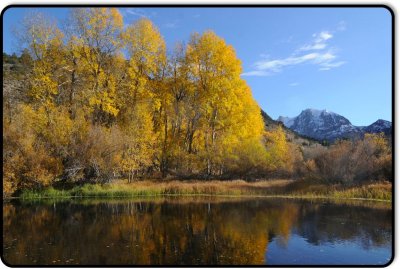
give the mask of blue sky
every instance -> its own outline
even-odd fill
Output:
[[[202,32],[209,29],[213,30],[229,44],[233,45],[243,65],[243,78],[248,82],[259,105],[274,119],[280,116],[296,116],[305,108],[326,109],[345,116],[355,125],[368,125],[379,118],[391,121],[391,15],[385,8],[126,8],[121,10],[125,23],[129,24],[142,17],[148,17],[158,26],[170,50],[178,40],[187,42],[192,32]],[[13,8],[6,11],[3,20],[3,51],[9,53],[19,52],[11,30],[13,25],[17,24],[29,10],[20,8]],[[60,8],[46,8],[40,10],[61,22],[68,16],[68,9]]]

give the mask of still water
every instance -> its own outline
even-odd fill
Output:
[[[256,265],[260,264],[273,265],[305,265],[318,264],[322,265],[355,264],[384,265],[392,258],[392,212],[389,204],[358,202],[341,202],[271,199],[227,199],[185,197],[187,198],[161,198],[150,200],[86,200],[29,202],[15,201],[3,203],[3,261],[11,265],[156,265],[214,265],[227,264]]]

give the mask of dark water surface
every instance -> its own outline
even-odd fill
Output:
[[[358,202],[336,203],[320,201],[269,199],[239,199],[187,198],[164,198],[153,200],[77,200],[58,202],[48,200],[28,203],[19,201],[5,202],[3,206],[3,260],[10,265],[139,265],[160,264],[191,265],[204,264],[208,265],[229,264],[305,265],[318,264],[326,265],[335,264],[357,264],[384,265],[392,258],[392,212],[390,206],[385,204]]]

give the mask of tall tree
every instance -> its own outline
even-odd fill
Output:
[[[71,24],[70,29],[74,34],[70,40],[72,48],[77,52],[72,57],[72,61],[78,61],[80,66],[79,70],[84,84],[83,89],[80,93],[80,98],[92,113],[92,119],[94,123],[103,123],[108,124],[112,123],[119,111],[117,101],[115,67],[114,57],[119,54],[122,44],[121,34],[123,29],[123,18],[117,8],[80,8],[78,9],[73,9],[71,16]]]
[[[235,144],[235,140],[240,141],[244,139],[255,138],[260,144],[263,127],[262,120],[258,106],[253,100],[250,92],[248,88],[240,77],[241,71],[241,64],[235,53],[233,47],[226,44],[224,40],[211,31],[207,31],[203,35],[193,34],[187,49],[187,58],[189,63],[190,73],[194,86],[194,93],[197,104],[192,107],[199,110],[191,114],[196,116],[200,114],[199,124],[201,129],[201,136],[198,137],[197,143],[203,144],[203,154],[206,167],[206,174],[210,176],[218,172],[221,173],[224,168],[223,162],[224,154],[229,151]],[[240,121],[247,118],[251,119],[251,122],[247,120]]]
[[[158,157],[158,162],[160,169],[164,171],[166,160],[166,135],[163,123],[168,120],[167,108],[168,102],[166,89],[164,85],[164,81],[166,74],[166,65],[167,63],[165,42],[158,30],[149,19],[141,19],[130,25],[129,25],[124,33],[124,40],[126,49],[128,53],[128,59],[126,76],[120,96],[121,114],[119,118],[122,125],[127,127],[130,137],[129,141],[134,143],[127,143],[126,147],[125,161],[131,165],[130,173],[139,170],[143,170],[143,167],[149,166],[156,153],[155,144],[157,136],[159,142]]]

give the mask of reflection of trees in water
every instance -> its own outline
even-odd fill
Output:
[[[170,264],[261,264],[265,262],[265,254],[269,241],[277,235],[283,245],[287,243],[293,228],[314,244],[331,240],[352,240],[360,236],[376,244],[384,244],[391,231],[390,210],[376,210],[330,205],[322,205],[290,201],[251,200],[249,201],[214,203],[166,203],[133,202],[86,204],[60,203],[47,205],[43,204],[24,205],[8,204],[3,205],[4,235],[4,258],[12,264],[31,264],[35,259],[38,264]],[[362,225],[354,225],[358,220]],[[345,224],[337,224],[343,220]]]
[[[358,206],[350,206],[344,205],[340,206],[327,203],[313,206],[303,205],[300,210],[301,214],[298,224],[296,228],[296,232],[303,237],[310,243],[316,245],[324,243],[333,243],[341,241],[358,241],[363,248],[368,249],[374,246],[390,245],[392,234],[392,214],[391,210],[381,209],[374,209]]]

